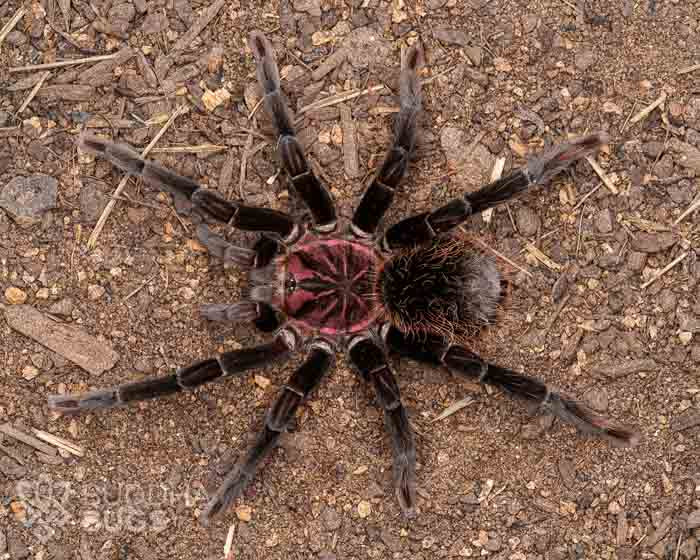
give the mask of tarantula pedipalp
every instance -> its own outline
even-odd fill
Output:
[[[257,440],[227,476],[200,516],[204,524],[227,507],[252,480],[263,458],[272,450],[299,406],[306,400],[332,366],[336,350],[344,350],[362,379],[373,384],[393,446],[395,488],[400,507],[408,515],[415,513],[415,445],[410,423],[400,398],[398,384],[388,362],[388,352],[433,365],[444,366],[457,373],[497,387],[551,412],[584,432],[604,437],[619,445],[636,443],[637,433],[591,411],[578,402],[550,389],[542,381],[487,362],[460,343],[476,330],[495,321],[505,282],[496,262],[456,233],[456,228],[473,215],[502,202],[532,186],[545,183],[576,160],[594,152],[608,141],[604,134],[594,134],[553,147],[511,175],[451,201],[437,209],[406,218],[379,235],[378,226],[407,170],[414,147],[421,95],[418,71],[425,61],[421,45],[415,44],[401,60],[399,108],[393,141],[383,163],[365,191],[348,227],[340,227],[331,195],[310,168],[295,133],[292,117],[284,100],[272,45],[257,31],[249,38],[265,103],[276,129],[278,154],[292,187],[310,210],[312,224],[299,223],[286,213],[230,201],[151,161],[142,160],[131,148],[92,136],[81,135],[81,148],[111,161],[116,166],[178,196],[186,196],[204,216],[246,231],[262,232],[253,249],[234,246],[201,225],[197,234],[211,254],[249,270],[249,296],[243,302],[203,306],[203,315],[211,320],[250,321],[262,332],[275,333],[272,342],[221,354],[180,369],[176,373],[82,394],[49,396],[50,407],[68,413],[111,407],[197,388],[208,382],[288,358],[292,352],[303,350],[308,354],[269,409]]]

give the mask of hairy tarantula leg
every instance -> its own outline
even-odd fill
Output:
[[[280,312],[270,305],[264,302],[250,301],[242,301],[231,304],[203,304],[200,309],[202,316],[211,321],[231,322],[248,321],[252,321],[256,328],[262,332],[273,332],[279,328],[285,321],[285,316]]]
[[[330,193],[310,168],[296,134],[291,113],[282,93],[278,69],[270,41],[259,32],[253,32],[249,38],[249,44],[257,63],[257,77],[263,92],[265,107],[273,122],[278,135],[277,150],[285,171],[289,177],[294,188],[311,212],[316,229],[325,232],[334,231],[337,221],[335,206]]]
[[[391,250],[426,243],[437,235],[447,232],[460,225],[470,216],[485,210],[503,202],[533,186],[545,184],[562,171],[578,160],[594,153],[609,141],[608,135],[600,132],[557,145],[530,160],[526,166],[506,177],[487,185],[472,193],[466,193],[462,198],[456,198],[434,211],[426,212],[404,219],[388,229],[382,242],[383,248]]]
[[[278,440],[299,407],[319,384],[334,362],[334,351],[324,339],[318,339],[311,344],[311,352],[304,362],[291,377],[267,412],[264,426],[253,445],[249,448],[242,461],[228,473],[222,484],[206,506],[199,518],[203,525],[208,525],[210,519],[225,510],[253,479],[261,462],[274,448]]]
[[[227,200],[214,191],[200,187],[197,183],[170,170],[152,161],[143,159],[140,155],[125,144],[118,144],[83,132],[80,136],[79,143],[82,150],[104,158],[117,167],[144,180],[152,185],[177,195],[183,196],[192,201],[193,206],[201,210],[211,218],[226,223],[235,228],[247,231],[270,232],[278,235],[287,243],[295,241],[301,233],[300,227],[291,216],[283,212],[265,208],[247,206]]]
[[[236,350],[221,354],[215,358],[204,360],[180,369],[174,374],[125,384],[81,394],[61,395],[51,395],[48,399],[49,407],[64,413],[78,413],[82,411],[113,407],[172,394],[186,390],[190,390],[219,378],[231,376],[279,360],[288,358],[297,345],[297,335],[291,330],[283,328],[272,342],[254,347]]]
[[[424,52],[421,44],[415,43],[405,54],[402,60],[400,79],[400,109],[395,122],[394,138],[381,167],[365,192],[354,214],[352,221],[352,231],[360,237],[368,237],[374,234],[383,216],[391,204],[396,190],[407,171],[410,158],[414,150],[417,130],[417,121],[421,108],[421,87],[418,72],[425,62]]]
[[[197,228],[197,238],[208,251],[213,256],[220,258],[226,263],[232,263],[245,268],[252,268],[255,264],[257,254],[255,250],[236,246],[230,243],[223,238],[213,233],[209,227],[205,224],[200,224]]]
[[[452,345],[440,337],[432,336],[410,337],[391,325],[383,327],[382,333],[388,347],[402,356],[426,363],[445,366],[453,371],[481,382],[499,387],[515,397],[537,405],[562,420],[573,425],[581,432],[605,438],[615,445],[625,447],[636,445],[640,435],[634,430],[596,413],[580,402],[552,390],[542,381],[487,362],[462,346]]]
[[[394,375],[389,366],[385,352],[375,341],[367,337],[357,337],[350,343],[349,354],[350,360],[365,380],[373,384],[378,400],[385,413],[385,424],[392,441],[394,461],[394,483],[397,498],[405,516],[410,517],[415,516],[415,496],[416,488],[415,475],[416,453],[413,432],[406,411],[401,402],[399,388]]]

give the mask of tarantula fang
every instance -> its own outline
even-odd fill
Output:
[[[550,179],[577,160],[595,152],[609,140],[604,133],[597,133],[552,147],[510,175],[453,200],[436,209],[403,219],[380,234],[378,227],[406,173],[414,150],[422,87],[417,73],[424,63],[424,49],[417,42],[402,56],[398,113],[392,143],[382,164],[370,181],[349,224],[340,226],[331,194],[309,166],[284,97],[271,43],[258,31],[250,35],[250,46],[257,64],[257,78],[277,134],[277,152],[292,189],[308,207],[311,223],[302,223],[286,213],[229,200],[157,164],[140,158],[130,147],[83,134],[79,144],[84,151],[103,157],[119,168],[177,196],[187,197],[202,216],[241,230],[261,233],[253,248],[236,247],[201,224],[197,235],[213,256],[248,269],[249,291],[244,302],[204,305],[203,316],[216,321],[251,321],[261,332],[274,333],[272,341],[253,347],[230,351],[179,369],[175,373],[82,394],[49,396],[49,407],[67,413],[96,410],[194,389],[206,383],[289,358],[294,352],[305,351],[306,359],[284,385],[268,411],[258,437],[211,498],[199,519],[204,524],[227,507],[253,479],[263,459],[272,451],[293,416],[333,366],[336,351],[344,350],[361,379],[372,384],[384,415],[393,450],[394,483],[399,506],[408,517],[416,512],[416,450],[413,433],[388,356],[392,353],[427,364],[449,368],[453,372],[502,389],[549,412],[586,433],[601,436],[618,445],[635,445],[638,433],[592,411],[579,402],[554,391],[537,379],[488,362],[461,344],[481,328],[494,322],[506,282],[497,262],[455,231],[470,217]]]

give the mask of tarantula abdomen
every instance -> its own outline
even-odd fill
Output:
[[[435,334],[458,340],[463,340],[475,334],[481,328],[494,322],[504,294],[504,279],[494,260],[480,251],[460,236],[451,235],[438,240],[433,244],[420,246],[401,253],[387,261],[378,275],[377,291],[382,305],[395,325],[408,334]]]

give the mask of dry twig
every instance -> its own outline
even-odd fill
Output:
[[[430,421],[432,423],[442,420],[448,417],[469,405],[475,401],[472,397],[466,397],[455,402],[451,405],[447,407],[444,411]]]
[[[477,238],[473,238],[472,241],[480,245],[488,250],[492,252],[498,257],[518,270],[522,272],[528,276],[532,278],[534,276],[529,271],[516,263],[504,255],[481,240]],[[467,233],[465,229],[460,226],[461,232]]]
[[[84,449],[80,446],[70,441],[41,430],[33,428],[32,430],[36,436],[39,439],[55,446],[67,452],[80,457],[84,456]]]
[[[31,447],[50,456],[56,455],[56,449],[44,443],[36,438],[17,429],[9,423],[6,423],[0,426],[0,432]]]
[[[106,55],[99,55],[85,58],[65,60],[42,64],[8,68],[10,73],[25,72],[44,70],[53,69],[68,66],[114,59],[121,54],[119,52]]]
[[[10,20],[5,24],[0,32],[0,47],[6,37],[14,28],[19,21],[25,14],[25,9],[22,7],[20,7]]]
[[[669,271],[676,266],[688,256],[689,252],[686,251],[677,257],[667,265],[659,272],[653,277],[642,285],[641,287],[643,290],[660,278]]]
[[[697,64],[679,69],[677,72],[679,75],[693,72],[697,70],[700,70],[700,64]]]
[[[692,213],[696,210],[700,208],[700,196],[698,196],[695,201],[693,201],[690,205],[673,223],[674,226],[678,224],[686,217]]]
[[[17,111],[16,115],[19,115],[27,108],[29,104],[34,98],[46,80],[47,80],[51,73],[50,71],[45,71],[41,76],[38,81],[34,86],[25,100]]]
[[[119,197],[126,186],[129,178],[132,175],[127,173],[121,180],[107,204],[88,240],[87,245],[88,249],[94,248],[101,232]],[[175,120],[179,116],[189,111],[186,107],[182,106],[175,110],[171,116],[146,147],[140,155],[144,157],[153,149],[155,145]]]
[[[561,271],[562,266],[554,261],[549,257],[545,254],[532,243],[528,243],[525,248],[532,255],[538,260],[546,266],[552,270],[557,271]]]
[[[643,109],[633,117],[630,119],[630,123],[634,124],[640,121],[650,114],[653,110],[661,105],[665,102],[667,95],[665,90],[655,101]]]
[[[613,194],[617,195],[619,192],[617,188],[607,176],[594,158],[590,156],[587,156],[586,159],[596,173],[605,185]]]
[[[311,111],[335,105],[364,95],[368,95],[385,89],[385,86],[383,84],[360,90],[353,90],[330,96],[303,107],[298,111],[298,115]]]
[[[504,167],[506,161],[506,157],[500,157],[496,159],[493,167],[490,179],[491,183],[497,181],[501,178]],[[492,219],[493,214],[495,207],[490,208],[482,212],[482,218],[486,224],[490,224]]]
[[[151,153],[187,153],[206,154],[215,153],[226,150],[228,146],[222,146],[211,144],[199,144],[201,145],[179,146],[175,146],[155,148],[151,150]]]

